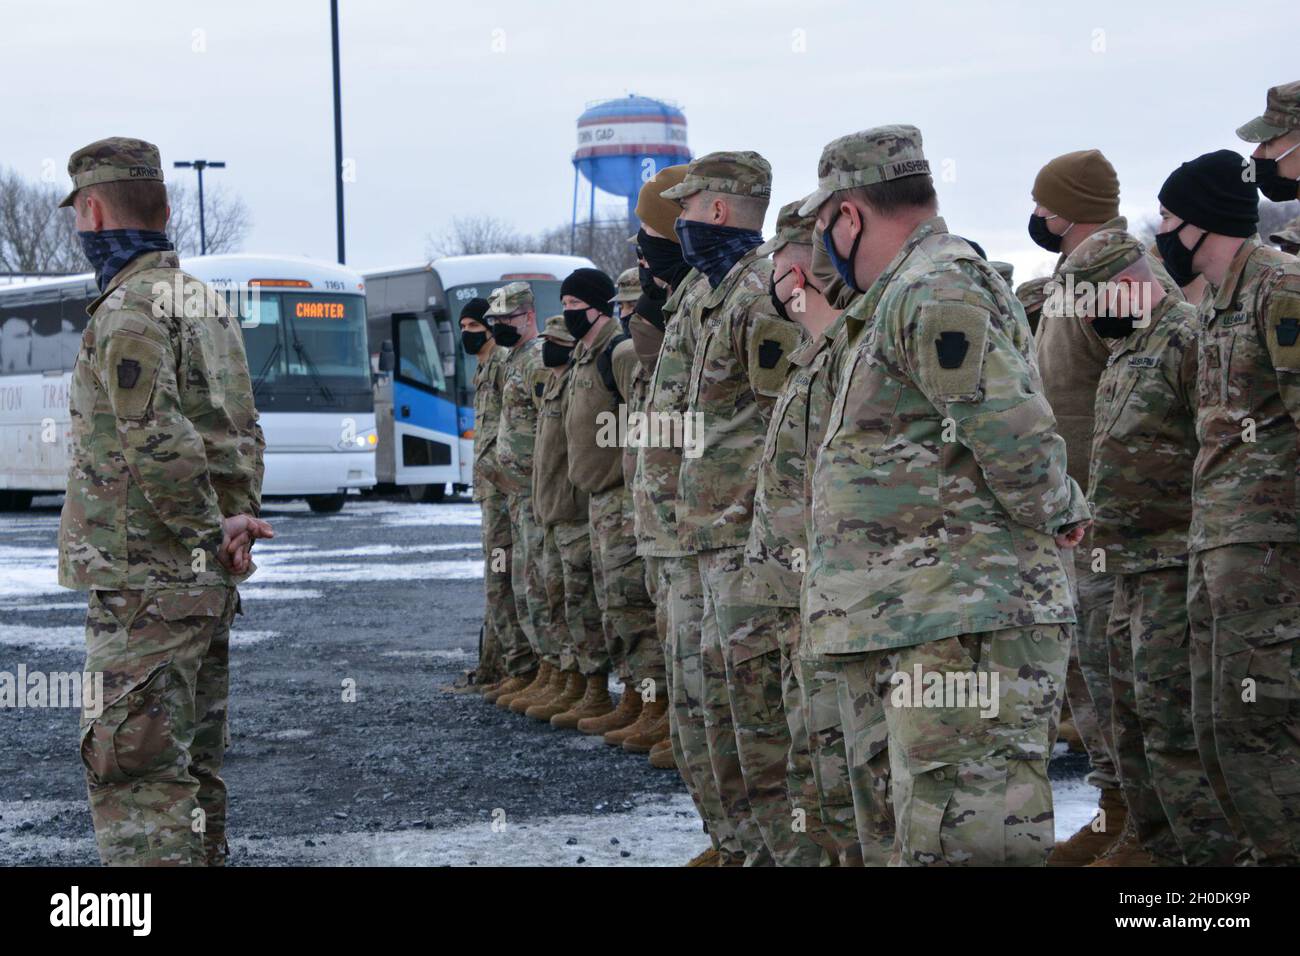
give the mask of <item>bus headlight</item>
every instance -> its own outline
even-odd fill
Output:
[[[378,436],[376,431],[372,429],[364,432],[360,432],[350,439],[343,439],[338,442],[336,447],[343,451],[374,450],[378,442]]]

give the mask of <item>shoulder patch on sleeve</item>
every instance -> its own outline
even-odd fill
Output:
[[[1268,306],[1266,324],[1267,344],[1274,367],[1279,370],[1300,371],[1300,294],[1280,290],[1272,296]]]
[[[109,338],[104,351],[105,387],[116,418],[127,420],[137,420],[143,418],[149,409],[158,373],[164,358],[164,348],[159,342],[128,332],[118,332]]]
[[[790,362],[790,355],[798,346],[802,337],[802,328],[795,323],[779,318],[764,316],[756,320],[751,334],[749,362],[749,373],[752,387],[759,394],[776,396],[785,380]]]
[[[964,303],[946,302],[927,302],[920,307],[918,357],[921,377],[936,399],[947,401],[975,400],[978,396],[981,380],[990,315],[986,309]]]

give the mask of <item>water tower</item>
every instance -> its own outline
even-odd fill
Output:
[[[587,223],[594,226],[596,189],[625,199],[630,233],[638,227],[634,211],[641,186],[664,167],[690,162],[691,154],[687,146],[686,121],[681,109],[670,103],[633,94],[626,97],[589,104],[577,123],[577,148],[572,159],[575,168],[571,236],[571,251],[575,243],[581,182],[585,179],[589,188]]]

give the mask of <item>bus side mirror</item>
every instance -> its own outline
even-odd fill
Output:
[[[379,354],[378,366],[380,373],[391,373],[395,368],[395,357],[392,340],[386,339],[382,341]]]

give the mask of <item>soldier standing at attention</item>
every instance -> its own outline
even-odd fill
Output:
[[[114,136],[77,150],[68,161],[74,188],[60,205],[74,207],[76,232],[102,295],[93,302],[73,374],[69,403],[74,446],[59,534],[59,583],[88,592],[86,673],[103,673],[105,707],[97,717],[82,715],[81,746],[97,843],[105,865],[223,865],[227,855],[225,786],[219,774],[224,759],[229,679],[229,631],[240,602],[234,585],[252,570],[249,552],[255,539],[274,535],[259,518],[264,443],[254,403],[240,325],[220,295],[182,271],[164,231],[170,213],[158,149],[142,140]],[[193,289],[203,290],[203,314],[192,316]]]
[[[541,355],[543,342],[538,338],[533,296],[527,282],[516,281],[492,291],[487,317],[497,344],[509,350],[503,362],[502,404],[495,445],[498,470],[496,485],[506,493],[511,529],[511,582],[521,633],[512,634],[502,647],[508,680],[496,690],[495,705],[506,710],[517,695],[541,689],[550,683],[552,669],[538,654],[549,625],[542,568],[544,536],[533,512],[532,488],[536,427],[545,373]]]
[[[1230,865],[1237,845],[1203,771],[1193,729],[1187,609],[1187,534],[1191,514],[1192,468],[1198,449],[1195,432],[1198,322],[1195,308],[1160,285],[1140,240],[1118,229],[1096,232],[1068,257],[1082,319],[1089,322],[1111,353],[1098,385],[1087,497],[1095,518],[1090,534],[1090,571],[1114,575],[1114,598],[1105,641],[1109,647],[1113,732],[1121,785],[1129,811],[1127,831],[1094,866]]]
[[[509,517],[505,495],[492,483],[496,470],[495,445],[500,415],[503,361],[508,352],[496,344],[483,320],[489,305],[485,298],[474,298],[466,304],[460,315],[461,341],[465,354],[475,356],[473,500],[480,504],[485,574],[485,614],[479,661],[473,678],[476,686],[488,696],[505,678],[502,656],[503,634],[515,633],[519,627],[510,581],[511,543]]]
[[[1193,721],[1203,766],[1241,848],[1238,859],[1273,865],[1294,865],[1300,861],[1300,668],[1300,530],[1296,515],[1300,463],[1297,459],[1297,424],[1300,420],[1300,262],[1258,242],[1256,184],[1243,175],[1250,161],[1223,149],[1183,164],[1169,176],[1159,194],[1162,219],[1157,238],[1168,271],[1181,286],[1201,273],[1215,292],[1201,307],[1197,429],[1199,451],[1194,465],[1189,577]],[[1259,135],[1261,119],[1243,128],[1243,134]]]
[[[848,286],[866,292],[845,313],[848,356],[813,473],[812,523],[802,639],[812,654],[854,655],[839,666],[859,670],[883,697],[896,834],[892,864],[1041,865],[1053,842],[1052,799],[1048,778],[1049,726],[1059,706],[1074,616],[1061,550],[1078,544],[1089,518],[1083,493],[1066,472],[1065,447],[1042,389],[1023,309],[999,276],[966,241],[950,234],[941,218],[918,128],[898,124],[851,134],[827,144],[819,165],[819,186],[799,211],[817,214],[828,255]],[[920,690],[937,682],[942,689],[937,702]],[[870,734],[857,718],[845,737]]]
[[[642,293],[642,288],[638,268],[632,267],[621,272],[616,282],[616,293],[613,300],[614,305],[617,311],[616,315],[625,332],[629,331],[628,325],[636,304]]]
[[[661,194],[683,205],[676,229],[686,261],[707,277],[711,291],[691,304],[698,335],[687,388],[685,420],[691,427],[691,441],[683,451],[676,510],[678,539],[682,549],[697,556],[703,593],[701,648],[706,728],[714,777],[730,815],[745,822],[739,828],[747,865],[815,865],[822,855],[791,808],[786,770],[791,742],[781,697],[782,660],[789,661],[792,635],[783,625],[780,609],[762,606],[744,561],[763,440],[774,401],[802,329],[778,315],[768,295],[771,263],[756,254],[771,189],[771,166],[755,151],[715,152],[692,161],[682,182]]]

